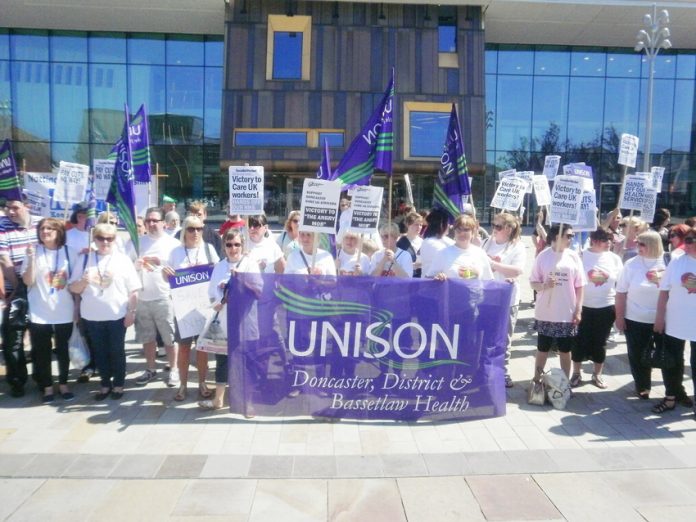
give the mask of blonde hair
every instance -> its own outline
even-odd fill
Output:
[[[661,237],[656,231],[650,230],[637,235],[637,241],[645,244],[647,252],[645,257],[651,259],[661,258],[664,252]]]
[[[182,229],[180,235],[180,240],[182,245],[186,246],[185,238],[186,232],[187,227],[203,227],[204,225],[202,220],[197,216],[187,216],[184,220],[182,225]],[[204,243],[202,234],[199,234],[198,239],[199,243],[195,246],[199,246]]]
[[[292,219],[296,217],[299,219],[301,212],[297,210],[294,210],[289,213],[284,225],[284,228],[286,232],[291,232],[291,223]]]

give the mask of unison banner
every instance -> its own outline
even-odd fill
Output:
[[[337,277],[240,273],[231,278],[228,294],[228,335],[230,406],[232,412],[243,414],[253,409],[258,416],[314,416],[357,419],[428,420],[474,419],[505,415],[504,360],[511,285],[501,282],[412,280],[366,277]]]

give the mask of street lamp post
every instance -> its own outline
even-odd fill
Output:
[[[669,39],[670,33],[668,26],[669,22],[669,14],[667,10],[661,10],[658,15],[656,3],[652,5],[652,14],[646,14],[643,19],[643,24],[645,28],[640,30],[637,35],[637,43],[635,47],[635,52],[640,52],[644,50],[649,69],[647,100],[647,108],[646,131],[643,162],[643,172],[649,172],[650,168],[650,157],[652,126],[654,75],[654,61],[656,57],[661,49],[668,49],[673,46]]]

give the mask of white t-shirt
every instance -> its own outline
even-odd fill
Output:
[[[627,300],[625,318],[638,322],[650,324],[654,323],[659,292],[659,285],[664,273],[665,265],[662,257],[655,259],[647,259],[641,256],[636,256],[625,263],[616,285],[616,292],[627,293]]]
[[[304,253],[300,248],[291,252],[288,258],[285,273],[288,274],[308,274],[309,270],[307,265],[312,266],[312,255]],[[322,275],[336,275],[336,266],[333,257],[327,252],[317,248],[315,263],[315,267],[320,269]]]
[[[547,280],[551,273],[556,279],[556,285],[552,288],[545,289],[537,293],[535,309],[535,320],[559,323],[567,323],[572,322],[576,307],[577,288],[585,286],[586,280],[582,263],[577,253],[567,247],[562,253],[558,253],[549,247],[540,253],[535,260],[529,282],[536,283],[541,283]]]
[[[218,255],[213,246],[203,242],[199,247],[193,248],[185,248],[182,244],[173,250],[167,262],[168,266],[177,269],[203,265],[214,264],[220,260]]]
[[[66,233],[65,243],[70,247],[74,249],[78,254],[90,246],[90,233],[86,230],[82,231],[74,227],[69,230]]]
[[[279,259],[284,257],[283,252],[276,242],[276,241],[269,237],[257,243],[250,240],[248,243],[250,258],[258,263],[264,262],[265,266],[264,273],[275,273],[275,262]]]
[[[140,236],[139,240],[140,246],[140,257],[157,257],[160,261],[160,265],[154,265],[149,268],[143,268],[140,272],[143,288],[140,294],[139,299],[143,301],[152,301],[169,297],[170,293],[170,289],[169,285],[162,276],[161,270],[167,263],[170,258],[172,251],[181,245],[180,241],[175,239],[164,233],[156,239],[148,235]]]
[[[666,309],[666,333],[674,338],[692,341],[696,341],[696,315],[694,311],[696,307],[696,259],[688,255],[683,255],[669,263],[660,284],[660,290],[669,291],[669,296]]]
[[[432,278],[435,274],[431,266],[442,250],[454,244],[454,240],[444,235],[442,238],[431,237],[424,239],[420,249],[421,264],[422,272],[422,277],[427,277]]]
[[[484,241],[482,248],[487,255],[492,258],[505,265],[511,265],[519,268],[524,269],[526,261],[526,249],[524,245],[520,240],[513,243],[507,242],[500,244],[496,243],[492,237]],[[497,271],[493,271],[493,278],[498,281],[511,281],[513,285],[513,290],[511,298],[511,306],[519,305],[520,300],[519,291],[519,276],[512,279]]]
[[[290,252],[300,247],[299,240],[297,239],[293,239],[291,235],[284,229],[277,237],[276,242],[281,249],[286,259],[289,256]]]
[[[357,265],[359,264],[361,269],[361,275],[369,275],[370,271],[370,259],[366,254],[355,252],[353,255],[349,254],[343,250],[339,250],[337,261],[339,275],[355,275],[354,273]]]
[[[223,296],[223,289],[230,277],[232,270],[239,272],[255,274],[260,274],[260,270],[258,264],[245,254],[238,262],[231,262],[226,259],[223,259],[217,262],[211,275],[208,290],[208,295],[212,301],[219,302]]]
[[[413,264],[411,256],[407,251],[397,248],[394,254],[394,263],[398,264],[406,273],[408,278],[412,278],[413,274]],[[385,250],[383,249],[373,254],[370,263],[369,273],[372,274],[378,267],[385,255]],[[383,272],[387,272],[389,273],[373,274],[377,276],[393,276],[395,275],[390,263],[386,262],[383,267]]]
[[[619,256],[609,251],[596,253],[585,249],[582,253],[582,260],[587,282],[585,289],[583,306],[597,309],[611,306],[615,304],[616,282],[623,268],[623,264]]]
[[[465,249],[460,248],[455,243],[441,251],[431,265],[431,271],[434,275],[443,271],[448,278],[454,278],[488,280],[493,279],[493,275],[487,255],[480,247],[471,244]]]
[[[95,321],[117,320],[123,318],[126,314],[129,296],[131,292],[142,288],[141,282],[131,260],[123,253],[117,251],[103,257],[91,251],[85,267],[85,256],[80,256],[74,278],[78,280],[82,277],[83,269],[89,273],[89,283],[81,295],[81,316],[85,319]]]
[[[28,288],[29,315],[31,323],[42,324],[63,324],[73,322],[73,298],[66,286],[76,280],[76,275],[79,256],[74,249],[67,247],[67,253],[69,261],[66,257],[66,248],[50,250],[41,245],[36,245],[34,261],[34,284]],[[22,275],[26,270],[29,262],[24,262],[22,266]]]

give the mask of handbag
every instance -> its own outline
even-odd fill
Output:
[[[86,343],[77,324],[74,323],[72,333],[68,343],[68,352],[70,361],[74,368],[81,369],[85,368],[90,363],[90,354]]]
[[[654,333],[651,340],[648,343],[642,355],[642,362],[645,366],[649,366],[653,368],[664,369],[668,369],[675,368],[678,364],[677,355],[670,350],[665,341],[665,334]]]
[[[543,380],[536,381],[532,380],[529,387],[527,400],[528,404],[542,406],[544,405],[546,398],[546,394],[545,385]]]
[[[10,302],[8,317],[8,324],[11,328],[18,329],[25,329],[28,324],[28,302],[26,298],[22,297],[13,297]]]
[[[221,320],[220,316],[220,312],[225,310],[225,306],[219,311],[212,315],[207,321],[203,329],[196,342],[196,350],[203,352],[218,354],[227,355],[228,351],[227,332],[225,321],[226,315],[224,313]]]

